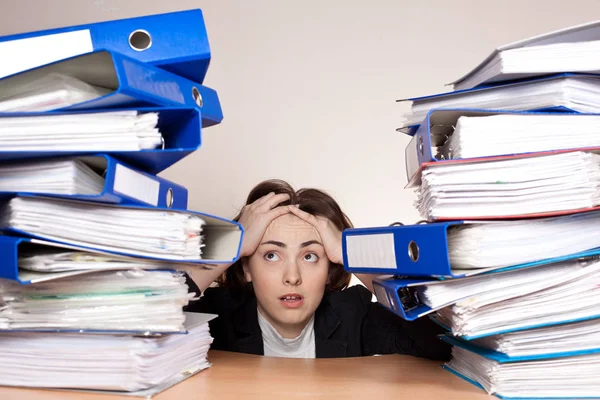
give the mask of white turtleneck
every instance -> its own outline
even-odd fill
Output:
[[[298,337],[291,339],[283,338],[271,324],[261,315],[260,311],[258,311],[258,320],[262,333],[264,352],[265,356],[293,358],[315,358],[314,314],[309,321]]]

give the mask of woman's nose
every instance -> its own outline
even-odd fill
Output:
[[[291,262],[285,267],[284,278],[284,284],[294,285],[298,285],[302,283],[301,274],[299,267],[296,262]]]

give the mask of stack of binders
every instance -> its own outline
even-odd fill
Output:
[[[202,130],[220,123],[223,117],[217,91],[202,85],[210,62],[210,50],[202,12],[198,9],[0,37],[0,228],[0,354],[0,385],[115,392],[149,397],[210,366],[206,355],[212,342],[207,322],[215,315],[184,313],[184,306],[200,295],[189,288],[184,270],[237,261],[244,229],[233,221],[188,209],[188,189],[156,175],[200,148]]]
[[[594,22],[500,47],[470,73],[454,84],[455,92],[412,99],[412,109],[400,131],[412,136],[405,154],[409,186],[417,191],[416,206],[425,223],[349,229],[343,233],[344,264],[349,272],[387,275],[373,281],[378,302],[407,321],[429,316],[448,331],[441,339],[453,345],[452,360],[443,366],[450,371],[501,398],[600,398],[600,295],[600,63],[600,22]]]

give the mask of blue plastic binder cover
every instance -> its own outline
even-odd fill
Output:
[[[107,154],[140,170],[152,174],[158,174],[198,149],[201,145],[201,135],[202,131],[201,114],[196,108],[174,107],[152,107],[148,108],[125,108],[121,110],[135,110],[141,113],[158,112],[158,128],[164,138],[164,147],[155,149],[134,151],[107,151],[102,153]],[[85,155],[92,155],[100,151],[86,152],[62,151],[0,151],[0,160],[10,160]],[[34,113],[0,113],[0,118],[26,117],[89,113],[113,112],[113,109],[95,109],[91,110],[58,111]]]
[[[579,258],[600,256],[600,248],[588,250],[559,257],[550,258],[516,265],[478,269],[466,272],[455,272],[450,264],[448,253],[448,230],[454,226],[473,223],[466,221],[450,221],[415,225],[362,228],[353,228],[344,230],[342,234],[342,246],[344,266],[345,270],[352,273],[359,273],[389,275],[417,278],[456,278],[507,271],[531,267]]]
[[[600,353],[600,348],[595,348],[584,350],[571,351],[540,354],[524,356],[512,356],[477,345],[472,342],[448,335],[440,335],[442,340],[451,345],[456,346],[500,363],[505,363],[527,361],[542,360],[566,357],[573,357],[583,355]]]
[[[42,65],[101,49],[111,50],[153,65],[157,66],[198,83],[202,83],[209,67],[211,53],[203,14],[200,9],[188,10],[123,19],[24,33],[0,37],[0,57],[3,61],[0,67],[0,77],[6,76]]]
[[[52,249],[68,251],[87,251],[77,246],[63,246],[51,242],[28,238],[11,236],[0,235],[0,256],[2,260],[0,264],[0,278],[17,282],[24,285],[47,281],[66,277],[91,273],[99,271],[100,270],[84,270],[61,272],[40,272],[19,270],[19,257],[25,253],[31,254],[40,249]],[[172,265],[167,263],[157,263],[157,268],[164,269],[172,269]]]
[[[31,238],[68,246],[76,246],[83,251],[87,250],[127,257],[136,257],[141,259],[170,262],[174,265],[230,264],[238,260],[240,254],[244,231],[242,225],[235,221],[201,212],[187,210],[179,210],[132,204],[124,205],[102,204],[102,207],[116,207],[133,211],[138,210],[152,210],[158,213],[165,212],[199,216],[206,224],[202,227],[203,243],[201,259],[194,260],[173,258],[164,256],[149,256],[125,249],[120,250],[84,245],[60,238],[33,234],[27,231],[11,227],[8,220],[3,221],[0,230],[7,235]],[[70,203],[91,204],[85,201],[60,199],[61,202]],[[6,207],[13,196],[1,198],[1,206]],[[46,198],[46,196],[28,195],[19,195],[18,197],[25,198],[29,197]],[[86,238],[82,237],[80,241],[84,242]],[[57,201],[53,197],[47,199]]]
[[[379,278],[373,278],[373,287],[378,302],[384,307],[404,319],[410,321],[417,319],[435,311],[434,309],[422,303],[416,290],[415,287],[421,285],[431,280],[413,279],[401,279]]]
[[[36,194],[41,196],[63,198],[96,202],[122,204],[136,204],[175,209],[187,209],[188,192],[186,188],[171,181],[139,170],[110,156],[103,154],[99,155],[63,158],[52,158],[56,161],[79,161],[84,163],[100,176],[104,178],[104,186],[100,192],[93,194],[65,194],[45,192],[9,192],[0,190],[0,196]],[[22,164],[12,161],[11,166],[17,167]]]
[[[459,95],[472,93],[476,92],[487,91],[491,92],[509,87],[517,86],[525,84],[530,84],[536,81],[546,81],[571,77],[590,77],[600,79],[600,74],[572,73],[563,73],[515,81],[503,82],[497,84],[461,90],[447,92],[424,96],[400,99],[396,102],[422,102],[432,100],[441,100]],[[566,105],[558,105],[548,107],[534,108],[526,110],[517,110],[520,111],[555,112],[563,112],[578,113],[575,109],[571,108]],[[399,132],[405,133],[411,136],[416,133],[421,124],[404,125],[396,130]]]
[[[123,107],[174,106],[195,107],[201,111],[203,128],[218,124],[224,119],[219,98],[216,91],[164,70],[114,52],[100,50],[94,52],[74,57],[49,64],[0,79],[0,93],[3,98],[19,95],[23,86],[40,79],[52,73],[56,73],[73,77],[93,86],[105,88],[111,90],[108,94],[55,110],[96,109]]]
[[[407,177],[408,181],[407,188],[417,187],[420,183],[421,173],[424,166],[433,163],[446,164],[451,163],[470,162],[472,159],[460,159],[444,160],[436,158],[434,148],[443,144],[447,137],[451,136],[459,118],[463,116],[485,116],[502,114],[523,115],[554,115],[557,113],[528,111],[510,111],[475,109],[436,109],[428,112],[427,116],[423,124],[420,125],[413,137],[405,149],[405,161]],[[480,157],[475,160],[494,160],[514,155]],[[529,154],[541,154],[539,153],[522,153],[518,155],[523,157]],[[581,114],[572,112],[569,114],[588,115],[598,115],[596,114]],[[557,149],[552,152],[558,152],[569,149]],[[582,150],[594,150],[598,148],[587,148]]]

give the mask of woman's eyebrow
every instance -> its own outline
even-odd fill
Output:
[[[312,240],[304,242],[300,245],[300,248],[303,248],[309,246],[313,244],[317,244],[318,245],[323,246],[322,243],[316,240]]]
[[[266,245],[269,244],[277,246],[283,248],[287,248],[287,246],[285,243],[277,241],[271,240],[267,241],[264,242],[260,244],[262,245]]]

